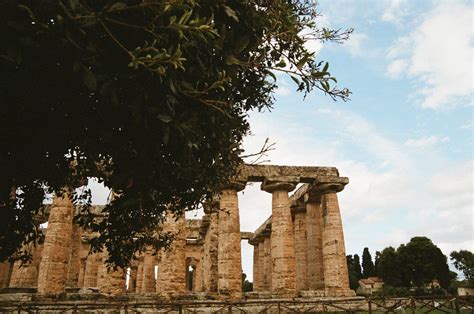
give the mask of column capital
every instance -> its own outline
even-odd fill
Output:
[[[203,203],[203,207],[205,214],[210,214],[214,212],[217,212],[220,208],[220,202],[219,204],[220,198],[218,194],[213,194],[211,198],[210,199],[206,199]]]
[[[230,180],[230,181],[225,184],[222,185],[220,189],[223,190],[228,190],[226,189],[235,190],[238,192],[241,191],[245,188],[247,182],[245,181]]]
[[[332,182],[330,183],[321,183],[316,185],[318,186],[315,187],[318,192],[322,194],[335,193],[342,191],[347,183],[336,182]]]
[[[266,178],[263,181],[261,185],[261,190],[271,193],[278,190],[282,190],[288,192],[290,192],[294,190],[299,182],[299,178],[297,177],[288,176],[288,177]]]

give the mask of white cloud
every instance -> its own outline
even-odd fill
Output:
[[[434,136],[427,136],[429,137],[424,137],[413,139],[408,139],[405,143],[406,146],[418,148],[422,148],[435,145],[436,144],[449,142],[450,138],[446,136],[442,137]]]
[[[468,120],[470,121],[466,121],[463,125],[460,126],[461,129],[472,129],[473,125],[472,120]]]
[[[442,109],[463,105],[470,105],[472,102],[471,98],[474,87],[472,80],[473,37],[472,26],[472,18],[474,11],[471,6],[458,2],[443,3],[439,4],[424,16],[420,24],[408,35],[399,39],[389,51],[388,56],[390,61],[387,70],[388,77],[400,77],[402,72],[406,72],[406,77],[414,79],[415,85],[420,97],[420,103],[423,108]]]
[[[381,20],[392,23],[398,26],[402,24],[403,20],[406,18],[410,11],[409,2],[406,0],[391,0],[386,2],[386,6],[382,14]]]
[[[352,56],[360,56],[365,55],[369,52],[365,48],[367,39],[368,39],[367,35],[366,35],[362,33],[352,33],[348,41],[344,43],[343,47],[347,48],[349,52],[350,52]]]

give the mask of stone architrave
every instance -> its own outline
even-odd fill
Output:
[[[49,216],[47,229],[41,261],[39,266],[38,285],[38,294],[59,293],[64,292],[66,287],[68,276],[68,264],[70,256],[72,237],[74,207],[68,190],[62,197],[54,197]]]
[[[108,251],[101,252],[102,257],[101,262],[99,265],[97,273],[97,286],[101,293],[114,296],[124,293],[125,289],[125,271],[121,268],[113,269],[107,265],[106,261],[108,257]]]
[[[344,186],[343,184],[338,184],[319,184],[317,187],[322,195],[321,203],[322,207],[322,250],[324,270],[324,278],[326,294],[329,296],[355,296],[354,291],[350,290],[348,272],[346,259],[343,229],[338,201],[336,193],[342,190]]]
[[[242,298],[242,272],[241,249],[240,223],[238,201],[238,192],[245,188],[245,183],[241,182],[231,182],[220,191],[220,206],[218,228],[218,273],[219,277],[218,282],[218,292],[220,297],[231,300],[237,300]]]
[[[161,261],[159,265],[158,278],[159,293],[165,298],[169,298],[178,297],[186,294],[186,258],[185,254],[186,240],[186,222],[183,214],[176,218],[172,213],[167,213],[166,219],[163,223],[163,233],[170,232],[175,236],[169,248],[161,252]]]
[[[265,179],[262,184],[261,189],[272,194],[272,221],[271,244],[272,275],[271,280],[271,290],[273,294],[286,297],[296,296],[295,250],[291,212],[291,203],[287,192],[294,190],[298,182],[297,178],[289,178],[283,181],[282,179],[277,180]]]
[[[152,254],[152,248],[148,248],[144,253],[143,260],[143,269],[141,293],[156,293],[155,270],[155,264],[156,256]]]
[[[322,247],[322,223],[321,200],[320,194],[314,192],[310,192],[305,196],[306,210],[306,218],[308,246],[307,248],[308,282],[308,289],[313,291],[318,290],[324,290],[324,271]]]
[[[259,249],[259,244],[257,241],[253,246],[253,291],[261,291],[260,272],[259,268],[260,264]],[[262,258],[263,260],[263,255]]]
[[[293,224],[294,228],[295,253],[296,267],[296,285],[297,291],[303,291],[308,290],[308,282],[307,259],[307,247],[306,216],[305,207],[293,207],[292,210],[294,214],[294,220]]]

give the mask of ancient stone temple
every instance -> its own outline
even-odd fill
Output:
[[[88,238],[91,234],[73,223],[73,216],[78,213],[68,197],[56,198],[51,205],[45,206],[39,224],[48,221],[44,240],[32,249],[33,257],[31,263],[20,266],[20,262],[0,264],[0,288],[16,291],[33,291],[40,295],[54,294],[67,292],[86,293],[99,293],[112,296],[126,294],[153,296],[162,299],[193,297],[210,298],[224,300],[239,300],[243,298],[242,287],[242,273],[241,240],[248,240],[254,248],[253,266],[254,290],[246,298],[345,297],[356,295],[349,288],[342,223],[337,195],[349,181],[346,177],[340,177],[337,169],[329,167],[303,167],[260,165],[244,165],[232,181],[215,194],[215,198],[205,205],[205,213],[202,219],[187,219],[169,214],[161,227],[163,231],[172,232],[176,236],[170,248],[156,253],[149,249],[136,257],[126,269],[109,269],[105,263],[107,252],[89,254]],[[241,232],[240,225],[238,192],[244,189],[248,182],[261,182],[262,193],[272,193],[272,214],[255,232]],[[100,215],[104,206],[93,206],[93,211]]]

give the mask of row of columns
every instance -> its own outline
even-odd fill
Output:
[[[344,188],[341,184],[321,184],[304,196],[304,202],[292,207],[287,193],[295,188],[297,182],[264,181],[261,189],[272,193],[272,207],[271,232],[264,230],[254,242],[254,291],[269,291],[273,294],[283,296],[293,296],[302,291],[309,291],[320,292],[320,296],[354,296],[354,292],[349,288],[348,273],[346,261],[343,230],[338,201],[336,193]]]

